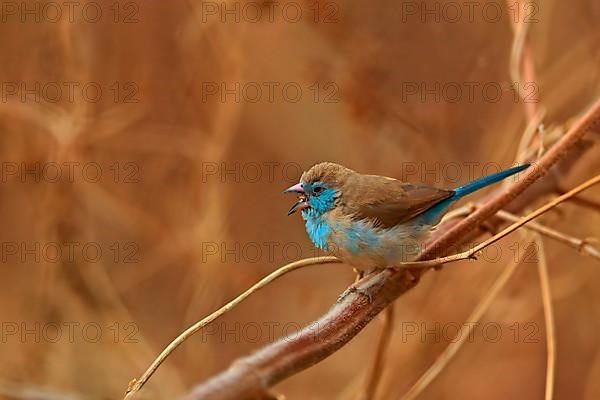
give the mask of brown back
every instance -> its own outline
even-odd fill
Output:
[[[389,228],[405,222],[417,216],[439,202],[452,196],[454,192],[433,187],[402,182],[391,178],[369,175],[358,175],[355,184],[343,191],[346,202],[350,204],[350,210],[357,218],[370,220],[377,226],[384,228]]]

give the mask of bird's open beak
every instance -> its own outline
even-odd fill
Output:
[[[284,191],[284,193],[298,193],[299,195],[298,201],[292,206],[288,212],[287,216],[294,214],[297,210],[302,210],[309,207],[308,200],[303,187],[301,183],[292,186]]]

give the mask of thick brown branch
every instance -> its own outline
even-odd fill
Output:
[[[269,387],[292,375],[317,363],[332,354],[358,334],[380,311],[401,295],[416,285],[424,269],[409,269],[394,271],[389,269],[367,276],[346,290],[331,309],[311,325],[304,328],[293,337],[283,338],[233,363],[231,367],[193,390],[185,399],[190,400],[239,400],[260,398]],[[543,194],[540,190],[523,192],[542,176],[577,144],[592,124],[600,120],[600,99],[598,99],[586,113],[571,128],[559,142],[548,151],[540,160],[521,180],[488,201],[472,214],[458,223],[454,220],[449,221],[451,228],[442,227],[435,232],[432,240],[419,259],[430,259],[443,255],[453,246],[465,238],[484,221],[493,216],[495,212],[504,207],[510,212],[520,212],[519,208],[508,204],[519,195],[521,199],[519,206],[530,204]]]

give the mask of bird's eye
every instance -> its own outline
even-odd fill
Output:
[[[320,194],[318,193],[322,192],[323,188],[320,186],[316,186],[313,190],[315,194]]]

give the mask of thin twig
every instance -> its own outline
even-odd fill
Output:
[[[590,239],[582,239],[570,236],[541,224],[536,222],[532,222],[523,227],[525,228],[539,233],[543,235],[575,248],[578,252],[595,258],[600,259],[600,251],[590,244]],[[521,218],[507,211],[501,210],[497,214],[497,216],[507,221],[513,222],[517,221]],[[574,197],[569,201],[573,201]]]
[[[526,252],[520,252],[517,259],[513,260],[501,273],[472,312],[467,318],[466,330],[466,334],[461,333],[458,339],[449,344],[428,369],[412,386],[401,398],[403,400],[410,400],[414,399],[423,392],[426,387],[434,380],[453,358],[458,351],[470,336],[475,325],[474,323],[479,321],[488,309],[499,293],[504,287],[520,263]],[[526,242],[531,238],[525,234],[522,240]]]
[[[579,197],[574,197],[572,201],[573,203],[582,207],[585,207],[595,212],[600,212],[600,202],[590,199],[581,197],[577,196]],[[557,194],[561,194],[565,193],[565,190],[561,187],[560,186],[557,190]]]
[[[445,214],[442,219],[442,222],[446,222],[453,219],[460,218],[464,217],[469,215],[477,209],[476,203],[470,202],[462,206],[452,210]]]
[[[585,207],[596,212],[600,212],[600,203],[591,199],[583,198],[577,198],[577,197],[573,199],[573,203],[580,206]]]
[[[563,126],[558,126],[548,131],[544,131],[543,136],[540,132],[539,137],[542,142],[537,145],[539,146],[530,146],[524,151],[522,159],[525,160],[532,160],[535,156],[540,154],[540,149],[543,149],[547,147],[551,147],[558,140],[563,136],[565,132]],[[543,124],[539,124],[536,128],[536,131],[533,133],[539,132],[540,129],[544,129]]]
[[[535,238],[537,249],[538,263],[538,272],[540,280],[541,291],[543,306],[546,335],[547,361],[546,372],[545,400],[553,400],[553,394],[555,370],[556,348],[556,340],[554,316],[547,264],[546,255],[543,240],[540,234],[537,234]]]
[[[376,398],[377,391],[383,371],[387,352],[392,334],[394,323],[394,306],[392,303],[385,311],[383,314],[383,327],[380,336],[373,363],[370,369],[370,373],[365,385],[362,396],[359,397],[360,400],[372,400]]]
[[[232,309],[251,295],[275,280],[292,271],[302,268],[314,265],[332,263],[340,263],[341,261],[335,257],[329,256],[309,258],[290,263],[282,267],[271,273],[231,301],[201,320],[192,325],[173,340],[158,356],[139,379],[134,379],[130,381],[125,398],[125,400],[131,399],[145,384],[167,357],[182,343],[199,330]]]
[[[536,133],[539,133],[542,125],[543,118],[545,117],[546,111],[545,109],[541,108],[529,122],[522,136],[518,147],[517,156],[515,160],[515,164],[519,165],[523,163],[529,159],[532,155],[531,150],[534,148],[530,145]],[[543,146],[543,139],[540,133],[540,141]]]
[[[599,242],[598,238],[588,238],[582,239],[568,235],[556,230],[536,222],[530,222],[523,227],[526,229],[531,230],[558,241],[574,248],[580,253],[599,259],[600,259],[600,251],[590,244],[593,242]],[[478,207],[473,203],[469,203],[464,206],[451,211],[443,219],[448,220],[466,216],[472,213]],[[502,219],[511,222],[519,221],[521,217],[503,210],[499,210],[496,215]],[[572,202],[578,197],[573,197],[568,201]]]

